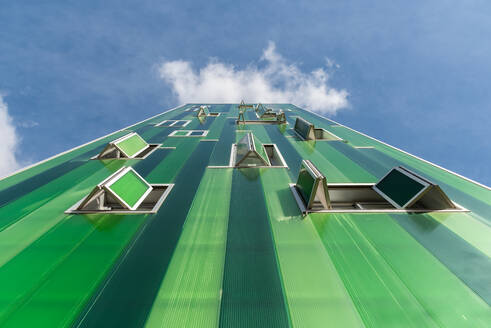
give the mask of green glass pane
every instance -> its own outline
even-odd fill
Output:
[[[295,128],[296,132],[300,134],[303,138],[307,140],[309,136],[310,132],[310,131],[313,127],[313,125],[305,120],[299,117],[297,117],[295,124]]]
[[[269,160],[264,147],[262,143],[257,137],[253,136],[256,149],[257,153],[267,162],[265,163],[269,163]]]
[[[144,194],[150,188],[134,171],[130,170],[115,182],[109,187],[112,191],[128,204],[132,208]]]
[[[173,135],[176,136],[188,136],[186,135],[190,132],[188,131],[186,131],[182,130],[184,131],[178,131]]]
[[[426,186],[420,183],[408,176],[402,173],[397,170],[393,169],[388,175],[384,177],[381,181],[376,184],[376,187],[400,206],[402,207]]]
[[[131,157],[138,153],[148,146],[148,144],[138,135],[136,134],[131,137],[123,140],[123,141],[117,143],[117,146],[125,153],[130,157]]]
[[[315,179],[310,173],[304,165],[302,163],[302,166],[299,173],[296,186],[298,191],[299,191],[306,204],[308,204],[312,194],[314,185],[315,183]]]

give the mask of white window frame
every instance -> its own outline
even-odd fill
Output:
[[[137,157],[137,155],[141,153],[149,147],[149,144],[140,136],[135,132],[132,132],[115,140],[111,142],[109,142],[127,157],[127,158],[131,159]],[[123,149],[118,146],[118,144],[131,137],[135,135],[137,135],[143,140],[144,140],[147,145],[147,146],[137,153],[136,153],[132,156],[128,156],[128,155]]]
[[[420,178],[411,172],[403,169],[399,167],[394,168],[394,169],[410,178],[415,181],[423,185],[423,188],[407,202],[404,205],[400,206],[387,195],[375,186],[377,185],[374,183],[373,189],[376,191],[386,200],[392,205],[398,209],[402,209],[416,201],[428,191],[431,185],[429,182]],[[391,170],[383,176],[379,181],[381,181],[394,170]]]
[[[169,122],[173,122],[172,124],[165,126],[166,127],[185,127],[192,121],[190,120],[165,120],[155,125],[158,127],[164,127],[164,126],[163,125]],[[180,121],[185,121],[185,123],[184,124],[179,126],[174,126],[178,123],[176,122],[182,122]]]
[[[125,167],[127,168],[122,168],[120,172],[118,172],[112,176],[105,180],[99,185],[117,199],[129,209],[133,211],[138,208],[141,203],[145,200],[148,195],[152,190],[152,186],[131,167]],[[111,186],[123,176],[129,172],[131,171],[135,174],[144,182],[148,189],[146,191],[135,204],[134,206],[131,206],[124,201],[116,192],[111,189]]]
[[[176,130],[167,135],[170,137],[206,137],[208,134],[209,130]],[[185,135],[175,135],[178,133],[183,131],[187,131],[187,134]],[[200,135],[190,135],[194,132],[202,132],[202,134]]]

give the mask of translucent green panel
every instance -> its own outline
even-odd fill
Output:
[[[422,184],[408,176],[397,170],[393,169],[390,173],[386,175],[383,179],[376,184],[376,187],[400,206],[403,206],[423,189],[426,187]]]
[[[424,247],[403,229],[388,215],[379,214],[349,215],[336,215],[316,214],[311,217],[341,277],[366,325],[372,327],[488,327],[491,317],[489,306]],[[405,221],[411,221],[404,214],[400,216]],[[445,245],[441,243],[440,248],[444,249]],[[435,231],[442,230],[436,226]]]
[[[306,167],[302,164],[302,166],[299,172],[299,173],[296,185],[297,189],[300,193],[301,195],[304,200],[305,204],[309,204],[310,200],[312,196],[313,189],[315,182],[315,177],[312,176]]]
[[[136,134],[132,136],[121,141],[117,143],[117,147],[119,147],[128,157],[132,157],[147,147],[149,145],[138,135]]]
[[[111,190],[131,207],[133,207],[144,195],[150,188],[134,171],[130,170],[126,173],[115,182],[109,186]]]
[[[250,136],[247,134],[240,139],[236,145],[236,149],[237,159],[241,159],[248,154],[248,152],[252,150],[252,146]]]
[[[254,137],[254,141],[257,153],[261,156],[266,163],[269,163],[269,160],[264,147],[263,146],[262,142],[255,136]]]
[[[359,315],[351,299],[309,217],[302,219],[297,205],[291,192],[284,192],[288,189],[289,177],[286,169],[270,169],[263,172],[261,177],[269,218],[273,233],[286,298],[293,327],[364,327]]]
[[[146,324],[147,327],[218,327],[218,315],[220,307],[222,280],[229,211],[230,194],[233,169],[208,169],[203,177],[184,226],[183,231],[157,296]]]
[[[313,125],[305,120],[299,117],[297,117],[295,124],[295,130],[306,140],[308,140],[311,132],[313,128]]]
[[[188,136],[186,135],[190,132],[186,130],[184,131],[178,131],[173,135],[178,136]]]

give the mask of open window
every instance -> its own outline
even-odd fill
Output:
[[[300,117],[297,117],[294,128],[295,131],[302,139],[307,140],[342,140],[342,139],[330,132],[326,130],[321,128],[317,128],[311,123],[307,121]]]
[[[130,133],[109,143],[101,152],[101,153],[92,159],[143,159],[150,155],[154,151],[161,145],[157,144],[147,144],[145,140],[136,133]]]
[[[192,121],[190,120],[164,120],[156,125],[156,126],[161,127],[185,127]]]
[[[209,117],[209,116],[213,117],[217,117],[221,114],[220,113],[210,112],[208,106],[200,106],[197,112],[197,117]]]
[[[433,210],[454,209],[458,207],[449,199],[439,186],[401,166],[393,169],[384,176],[378,183],[373,186],[373,189],[392,205],[397,208],[402,209],[412,208],[413,209],[426,209]]]
[[[260,103],[253,107],[257,116],[258,120],[245,120],[245,114],[246,110],[251,107],[248,105],[239,105],[239,113],[238,117],[237,124],[286,124],[286,116],[282,109],[276,110],[269,108],[267,108]]]
[[[176,130],[169,134],[169,137],[204,137],[208,134],[208,130]]]
[[[124,167],[119,170],[93,188],[89,194],[69,209],[65,213],[76,214],[105,213],[153,213],[157,212],[174,185],[172,184],[150,184],[133,169],[130,167]]]
[[[251,104],[247,104],[243,101],[245,100],[241,100],[241,102],[238,107],[240,111],[241,110],[246,110],[248,108],[254,109],[255,105]]]
[[[281,154],[275,144],[263,144],[259,139],[254,136],[252,132],[248,132],[235,144],[232,145],[232,149],[230,162],[230,166],[239,167],[287,167],[285,162]]]
[[[296,188],[306,209],[331,209],[330,199],[329,197],[326,179],[309,160],[303,160],[299,173],[296,185]]]
[[[338,183],[326,184],[325,178],[311,162],[304,160],[302,164],[296,184],[290,184],[291,189],[298,204],[303,213],[316,212],[418,212],[441,211],[467,211],[452,202],[439,186],[403,167],[397,167],[393,169],[377,183]]]

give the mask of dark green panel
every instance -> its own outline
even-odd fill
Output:
[[[235,144],[235,134],[236,124],[234,119],[226,119],[224,125],[220,138],[215,147],[213,153],[210,163],[210,165],[225,166],[229,166],[231,147],[234,142]]]
[[[425,186],[408,176],[396,170],[392,170],[392,171],[376,184],[376,187],[400,206],[402,207],[410,200],[420,192]]]
[[[258,169],[236,169],[233,175],[225,262],[222,293],[222,302],[220,312],[220,327],[288,327],[288,315],[285,304],[272,235],[268,221],[268,215]]]

